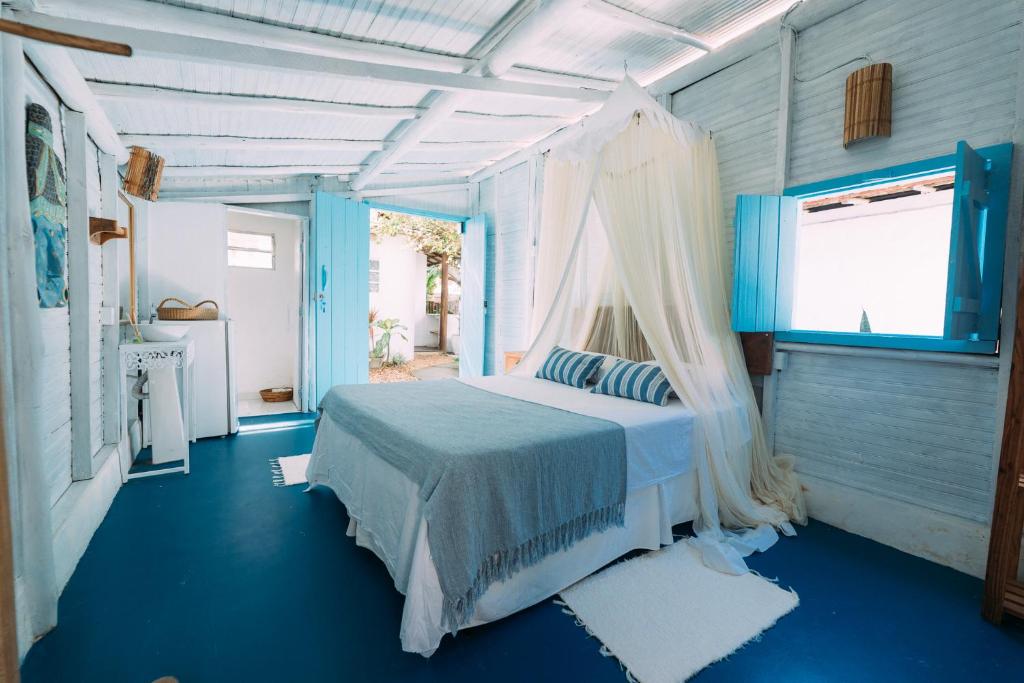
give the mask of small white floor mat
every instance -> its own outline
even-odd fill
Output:
[[[561,593],[561,598],[582,625],[603,644],[602,654],[616,657],[631,676],[643,683],[673,683],[686,680],[710,664],[727,656],[761,633],[798,605],[798,596],[752,573],[737,576],[720,573],[704,566],[698,553],[684,540],[671,546],[612,566],[579,582]]]
[[[274,486],[286,486],[307,483],[306,472],[311,454],[301,454],[270,459]]]

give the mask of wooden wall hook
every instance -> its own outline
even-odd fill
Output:
[[[110,239],[116,239],[127,238],[129,230],[125,227],[118,227],[116,219],[108,219],[104,218],[90,217],[89,222],[89,239],[93,244],[102,245]]]

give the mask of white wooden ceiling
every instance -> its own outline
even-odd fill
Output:
[[[639,25],[594,8],[604,0],[560,2],[571,7],[542,28],[527,28],[533,15],[559,0],[95,0],[37,0],[37,15],[117,27],[134,40],[135,57],[121,58],[72,50],[72,59],[125,143],[143,145],[166,158],[166,190],[229,185],[233,177],[250,186],[255,179],[270,185],[329,176],[360,189],[461,181],[594,111],[623,74],[624,65],[641,84],[648,84],[706,53],[664,32],[679,28],[715,48],[788,9],[795,0],[613,0],[609,3],[643,18]],[[307,71],[259,61],[263,48],[421,69],[431,73],[475,75],[468,90],[447,91],[402,75],[398,78],[328,74],[312,56]],[[533,37],[517,48],[504,47],[515,67],[506,70],[488,61],[507,43],[528,34]],[[475,84],[497,79],[506,90],[529,82],[544,94],[486,91]],[[182,35],[182,48],[161,49],[149,32]],[[210,43],[188,43],[187,38],[218,40],[222,50]]]

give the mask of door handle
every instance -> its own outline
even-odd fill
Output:
[[[322,313],[326,313],[326,299],[325,292],[326,292],[329,280],[329,271],[327,265],[322,265],[321,270],[321,290],[318,295],[318,299],[320,304],[320,309]]]

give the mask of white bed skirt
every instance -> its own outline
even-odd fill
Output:
[[[400,633],[403,650],[429,656],[435,651],[445,633],[441,625],[442,593],[431,555],[417,485],[324,415],[321,420],[307,474],[311,486],[322,485],[329,487],[346,507],[351,520],[348,531],[358,544],[373,551],[386,565],[397,589],[406,596]],[[547,599],[633,549],[655,549],[673,542],[672,525],[693,520],[697,512],[697,481],[693,470],[628,493],[624,526],[593,535],[515,574],[511,579],[491,586],[478,601],[468,627],[491,622]]]

